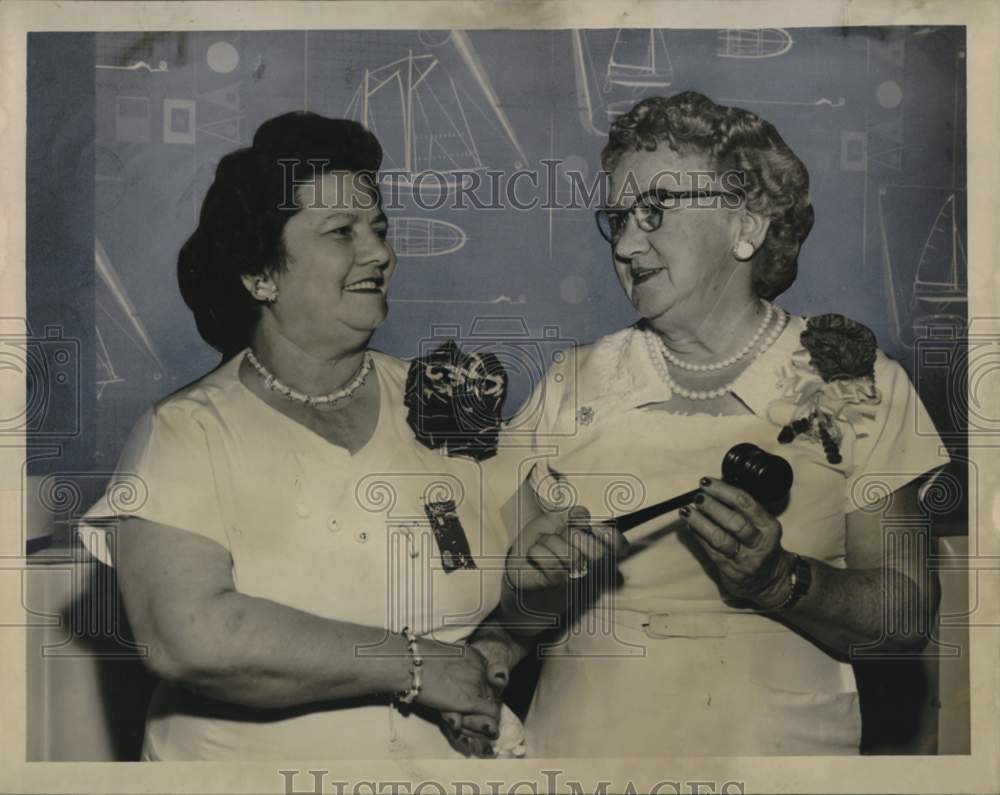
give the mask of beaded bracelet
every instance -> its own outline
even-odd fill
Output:
[[[421,692],[423,659],[420,654],[418,641],[415,635],[410,631],[409,627],[405,627],[398,633],[406,639],[407,650],[411,660],[410,674],[411,678],[411,685],[409,689],[396,694],[396,698],[400,703],[409,704],[413,702]]]

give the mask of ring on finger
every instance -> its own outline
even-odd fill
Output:
[[[739,519],[740,523],[738,527],[729,529],[731,533],[739,538],[741,538],[748,533],[752,526],[746,518],[741,516]]]

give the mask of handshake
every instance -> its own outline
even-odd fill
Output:
[[[500,699],[517,664],[535,646],[531,636],[553,626],[554,619],[571,608],[569,583],[594,575],[610,575],[629,544],[612,523],[593,523],[587,509],[577,507],[559,514],[542,514],[523,529],[520,546],[512,549],[506,562],[503,596],[494,620],[483,624],[473,634],[451,676],[451,693],[442,693],[439,707],[451,746],[465,755],[487,758],[524,755],[523,731],[519,720]],[[503,629],[504,625],[512,626],[513,633]],[[425,683],[424,703],[428,703]]]

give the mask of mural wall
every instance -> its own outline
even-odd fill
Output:
[[[517,195],[558,201],[569,193],[571,171],[592,181],[611,119],[644,96],[696,89],[721,102],[749,108],[771,121],[809,168],[817,221],[800,257],[800,277],[780,302],[794,313],[844,312],[872,326],[882,347],[912,371],[919,338],[935,333],[948,356],[959,355],[967,304],[964,28],[458,31],[290,31],[167,33],[101,33],[90,36],[94,91],[76,93],[56,115],[93,114],[93,138],[70,156],[67,180],[93,177],[93,272],[76,283],[36,276],[51,269],[51,253],[29,259],[36,320],[54,306],[74,307],[84,339],[82,386],[90,415],[82,457],[113,462],[132,422],[147,405],[217,365],[218,355],[201,341],[175,286],[176,251],[196,225],[199,207],[221,156],[249,143],[259,123],[298,108],[364,121],[377,133],[403,186],[388,212],[400,264],[392,286],[390,317],[376,335],[376,346],[401,356],[415,355],[419,340],[440,333],[497,334],[541,342],[531,349],[544,352],[618,328],[635,318],[614,277],[607,247],[594,225],[593,207],[486,210],[432,207],[428,194],[455,195],[447,175],[459,171],[480,173],[488,197],[490,172],[537,174],[539,188],[523,178]],[[960,433],[963,419],[949,403],[949,384],[925,368],[918,386],[943,431]],[[56,81],[90,79],[53,60],[53,34],[31,35],[36,71]],[[522,401],[541,361],[516,372],[507,414]],[[446,175],[419,184],[428,171]],[[36,222],[35,242],[46,236]]]

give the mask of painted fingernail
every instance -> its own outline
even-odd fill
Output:
[[[679,511],[680,515],[685,518],[689,517],[691,511],[688,506],[683,506]]]
[[[711,484],[711,480],[707,477],[703,477],[702,479],[701,477],[700,484],[703,486],[708,486]]]
[[[705,502],[705,496],[699,492],[693,499],[694,503],[699,505]]]

